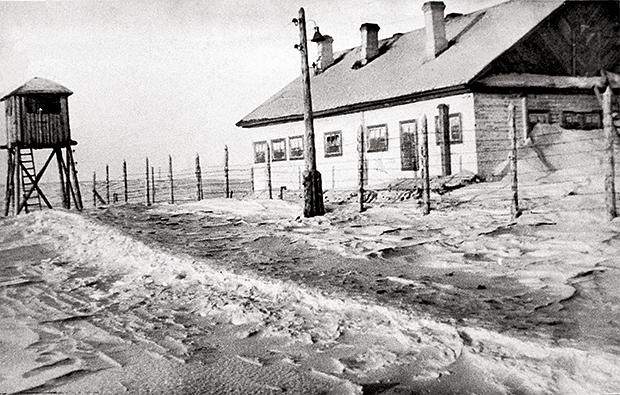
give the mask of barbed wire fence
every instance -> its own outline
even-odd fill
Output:
[[[218,197],[231,198],[235,196],[245,196],[253,192],[252,170],[245,166],[229,166],[228,161],[228,149],[225,147],[225,166],[205,166],[200,164],[200,156],[196,155],[194,168],[175,169],[173,159],[171,155],[165,166],[156,166],[146,157],[143,172],[128,171],[127,161],[123,161],[122,168],[122,175],[114,178],[110,178],[110,167],[106,164],[105,177],[99,177],[94,171],[92,182],[89,188],[92,192],[92,206],[120,204],[127,203],[142,203],[148,205],[165,202],[170,204],[183,203]]]
[[[319,166],[323,176],[323,191],[339,193],[359,202],[360,212],[381,191],[391,192],[393,201],[412,199],[420,202],[424,215],[451,204],[458,205],[447,192],[455,189],[461,172],[468,169],[466,164],[476,162],[478,167],[495,167],[500,175],[492,182],[483,182],[469,188],[472,202],[479,201],[510,212],[513,219],[525,212],[541,212],[567,198],[578,196],[589,200],[587,206],[580,206],[580,210],[604,213],[611,219],[616,215],[615,174],[620,174],[614,159],[618,152],[618,135],[615,129],[611,107],[603,115],[605,128],[593,130],[565,129],[558,124],[539,124],[526,137],[517,134],[514,105],[509,105],[506,127],[496,138],[486,138],[484,148],[474,142],[475,130],[462,130],[463,142],[452,153],[453,175],[429,177],[428,163],[441,163],[445,158],[441,150],[428,148],[430,134],[425,121],[421,124],[417,135],[416,170],[405,174],[409,182],[403,184],[389,183],[375,189],[369,187],[374,177],[379,178],[386,167],[400,167],[400,157],[375,161],[362,140],[364,128],[360,127],[358,140],[343,142],[341,150],[353,150],[359,154],[357,161],[343,156],[330,158],[330,162]],[[286,166],[271,160],[271,153],[266,154],[266,163],[259,166],[228,165],[228,148],[224,148],[224,166],[203,166],[197,154],[194,168],[174,169],[172,156],[166,166],[154,166],[146,157],[143,172],[128,172],[125,161],[122,176],[110,179],[107,166],[104,179],[93,173],[92,192],[93,205],[132,203],[181,203],[219,197],[223,198],[242,197],[271,198],[302,197],[303,161],[288,161]],[[388,146],[400,146],[400,135],[387,138]],[[431,200],[430,191],[435,192]]]

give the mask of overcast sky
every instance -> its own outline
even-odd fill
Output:
[[[422,0],[306,0],[302,2],[283,0],[160,0],[126,1],[36,1],[0,2],[0,91],[3,95],[35,76],[50,79],[71,89],[74,93],[69,99],[72,136],[78,143],[76,154],[81,180],[87,181],[95,170],[103,176],[106,164],[110,165],[112,176],[120,175],[123,159],[127,159],[130,173],[143,172],[145,156],[149,156],[153,165],[166,168],[168,154],[173,155],[176,170],[191,169],[197,152],[204,166],[220,166],[223,162],[224,145],[228,143],[233,164],[251,164],[251,129],[239,129],[234,124],[300,73],[300,55],[293,47],[298,41],[298,28],[291,23],[303,5],[307,17],[319,25],[322,33],[333,36],[335,52],[359,45],[359,27],[364,21],[380,24],[380,38],[423,27]],[[502,0],[446,0],[447,12],[468,12],[502,2]],[[6,151],[2,151],[0,162],[5,173]],[[316,49],[312,43],[310,50],[310,62],[314,61]]]

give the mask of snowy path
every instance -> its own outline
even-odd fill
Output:
[[[419,314],[349,296],[332,288],[322,291],[252,273],[239,267],[226,268],[217,260],[230,253],[232,257],[263,260],[279,251],[264,251],[244,256],[242,249],[227,250],[217,230],[235,234],[229,247],[245,245],[255,249],[268,237],[292,235],[299,241],[347,256],[390,256],[396,263],[415,252],[422,261],[431,258],[415,247],[421,234],[403,219],[401,226],[369,226],[346,221],[347,234],[331,222],[293,221],[290,214],[295,208],[278,202],[263,204],[265,218],[256,221],[256,203],[239,202],[232,216],[229,202],[213,201],[210,206],[160,207],[152,221],[179,222],[164,228],[182,228],[182,209],[204,219],[195,236],[211,247],[204,258],[192,253],[205,246],[186,244],[185,254],[176,247],[161,249],[161,241],[150,242],[162,227],[151,226],[146,232],[146,244],[84,216],[62,212],[46,212],[3,220],[0,224],[1,259],[0,274],[0,392],[14,393],[27,389],[65,393],[260,393],[407,394],[425,390],[430,393],[557,394],[610,393],[620,389],[620,357],[599,349],[579,350],[570,342],[561,347],[554,340],[543,337],[528,341],[467,325],[466,320],[455,325],[435,322]],[[501,271],[516,273],[535,289],[544,289],[540,297],[551,294],[554,300],[563,296],[566,288],[547,286],[575,276],[585,293],[589,283],[584,280],[601,272],[584,273],[582,269],[602,262],[599,258],[571,265],[571,269],[552,278],[554,267],[541,267],[541,257],[518,261],[513,237],[502,237],[502,233],[514,235],[514,228],[498,228],[495,223],[465,221],[457,226],[442,226],[443,242],[432,255],[445,258],[446,270],[473,268],[467,259],[484,255],[502,259]],[[449,285],[432,280],[426,283],[381,272],[380,285],[385,293],[418,284],[449,292]],[[544,251],[583,252],[584,245],[559,243],[549,236]],[[483,227],[494,237],[483,238],[487,251],[478,251],[480,244],[466,246],[472,235],[481,236]],[[529,277],[517,269],[524,263],[540,273]],[[538,284],[542,272],[549,277],[548,284]],[[427,225],[426,240],[438,227]],[[458,229],[468,223],[470,235]],[[392,225],[397,214],[386,212]],[[600,270],[611,270],[613,262],[608,262]],[[126,217],[128,229],[141,230],[132,228],[132,218]],[[366,260],[376,267],[380,261]],[[217,215],[219,222],[205,215]],[[259,267],[261,262],[245,262]]]

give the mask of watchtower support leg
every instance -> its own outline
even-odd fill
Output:
[[[58,166],[59,175],[62,195],[63,195],[63,207],[68,209],[69,192],[66,188],[65,180],[64,175],[65,175],[64,168],[65,168],[64,163],[62,152],[60,148],[54,148],[54,152],[56,155]]]
[[[68,193],[67,199],[66,204],[67,202],[67,209],[71,209],[71,195],[68,195],[74,193],[72,189],[71,180],[71,176],[69,160],[68,152],[67,150],[67,154],[64,171],[65,169],[65,177],[66,189]]]
[[[66,162],[62,155],[62,149],[58,148],[56,156],[60,158],[59,162],[61,184],[63,188],[64,206],[67,210],[71,208],[71,199],[72,197],[74,202],[78,202],[79,186],[76,186],[77,194],[71,182],[72,170],[72,157],[70,153],[70,147],[68,147]],[[79,196],[79,207],[77,203],[74,204],[78,210],[82,210],[81,193]],[[77,180],[77,175],[73,174],[73,178]]]
[[[12,205],[14,208],[14,193],[15,161],[15,154],[13,148],[8,148],[7,151],[8,154],[7,165],[6,194],[5,195],[5,216],[8,216],[10,212]]]
[[[15,177],[14,199],[15,215],[19,214],[19,203],[21,200],[21,182],[22,178],[21,169],[21,151],[20,147],[15,147]]]
[[[75,207],[80,211],[83,210],[82,200],[77,173],[73,156],[72,150],[70,146],[66,147],[67,157],[67,163],[70,168],[71,175],[73,180],[74,188],[74,195],[73,193],[74,203]]]

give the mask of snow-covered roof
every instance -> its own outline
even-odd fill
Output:
[[[516,44],[543,21],[564,4],[562,0],[533,1],[529,0],[513,0],[465,15],[446,17],[446,31],[449,47],[434,59],[426,60],[425,33],[424,28],[401,34],[380,41],[380,55],[365,66],[358,68],[353,67],[360,58],[360,46],[335,54],[335,63],[323,72],[312,77],[312,95],[314,116],[325,116],[358,107],[404,101],[429,93],[445,91],[464,86],[479,77],[493,61]],[[303,107],[301,79],[297,78],[237,123],[241,128],[302,119]]]
[[[40,94],[57,94],[69,96],[73,93],[71,90],[53,81],[43,78],[35,77],[19,87],[2,97],[0,101],[2,101],[11,96],[19,95]]]

